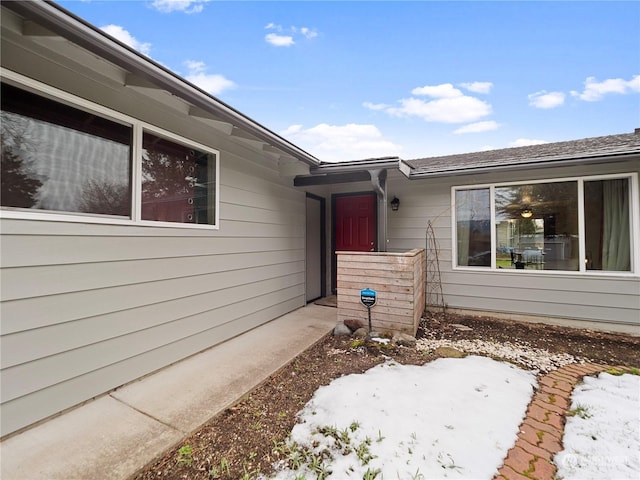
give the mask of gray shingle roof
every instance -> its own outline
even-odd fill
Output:
[[[636,133],[623,134],[544,144],[487,151],[417,159],[404,161],[412,168],[411,176],[464,173],[468,171],[479,170],[487,170],[530,165],[543,165],[549,163],[605,158],[631,154],[640,154],[640,132]]]

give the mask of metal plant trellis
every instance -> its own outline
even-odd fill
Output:
[[[441,310],[442,314],[446,314],[446,305],[444,299],[442,288],[439,260],[439,246],[436,239],[435,234],[431,220],[429,220],[427,225],[426,234],[426,277],[425,300],[426,307],[437,310]]]

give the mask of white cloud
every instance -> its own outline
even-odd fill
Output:
[[[184,63],[185,65],[188,69],[191,74],[201,73],[205,71],[207,67],[205,63],[201,61],[187,60]]]
[[[285,130],[281,134],[324,161],[341,161],[399,155],[403,147],[384,138],[381,132],[375,125],[364,124],[331,125],[323,123],[304,130],[301,125],[292,125]]]
[[[312,39],[318,36],[317,30],[307,27],[300,27],[292,26],[286,30],[280,25],[272,22],[263,27],[268,30],[273,30],[279,33],[270,33],[265,35],[265,39],[269,44],[280,47],[290,47],[297,43],[295,37],[303,37],[307,39]]]
[[[640,75],[636,75],[629,80],[625,80],[620,78],[608,79],[598,82],[595,77],[588,77],[584,83],[585,87],[582,93],[575,91],[570,92],[572,95],[582,100],[591,102],[601,100],[606,94],[624,94],[640,92]]]
[[[376,104],[369,102],[363,102],[363,106],[368,109],[372,110],[377,111],[385,110],[391,106],[388,105],[383,103],[377,104]]]
[[[150,6],[163,13],[170,13],[176,11],[180,11],[188,14],[199,13],[203,10],[204,4],[211,0],[153,0]]]
[[[373,110],[383,110],[391,116],[415,116],[429,122],[454,123],[463,123],[474,122],[492,113],[492,108],[490,104],[475,97],[467,95],[449,83],[437,85],[427,85],[415,88],[410,92],[414,95],[431,97],[431,99],[424,99],[412,97],[399,100],[400,106],[389,106],[367,102],[362,105]]]
[[[414,95],[421,95],[428,96],[436,98],[451,98],[463,96],[462,92],[454,87],[451,83],[441,84],[442,85],[430,86],[426,85],[422,87],[415,88],[410,92]]]
[[[148,56],[152,45],[149,43],[140,42],[121,26],[111,24],[101,27],[101,30],[115,38],[121,42],[138,51],[143,54]]]
[[[428,122],[456,123],[473,122],[485,116],[489,115],[492,111],[492,107],[487,103],[476,98],[468,96],[462,95],[455,97],[438,98],[437,100],[425,101],[421,99],[413,98],[404,99],[400,100],[401,107],[397,108],[393,107],[386,109],[389,114],[397,116],[417,116]]]
[[[301,131],[303,126],[303,125],[299,124],[295,124],[288,127],[288,128],[281,132],[282,137],[283,136],[288,136],[293,135]]]
[[[563,105],[565,100],[565,94],[562,92],[547,92],[546,89],[538,92],[528,95],[529,101],[529,105],[537,108],[548,109],[554,108]]]
[[[317,31],[313,29],[311,29],[307,27],[303,27],[301,28],[300,29],[300,33],[304,36],[309,39],[317,37],[318,35]]]
[[[521,138],[509,143],[509,147],[518,147],[534,145],[545,144],[550,142],[546,142],[548,141],[537,139],[531,139]]]
[[[211,94],[216,95],[225,90],[235,87],[235,83],[232,81],[219,74],[210,74],[206,73],[207,66],[203,62],[197,61],[187,60],[185,64],[188,70],[188,74],[184,76],[187,80]]]
[[[457,129],[453,132],[454,134],[475,133],[490,131],[498,129],[501,125],[494,121],[483,121],[465,125]]]
[[[470,91],[475,93],[488,94],[493,86],[493,82],[471,82],[469,83],[464,83],[458,84],[462,87]]]
[[[291,46],[295,44],[295,42],[292,36],[284,35],[279,35],[275,33],[270,33],[265,36],[265,40],[270,44],[275,46],[282,47],[282,46],[287,47]]]

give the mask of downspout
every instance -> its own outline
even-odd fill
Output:
[[[373,188],[377,195],[378,228],[377,233],[377,237],[378,251],[383,252],[387,252],[387,202],[386,181],[387,173],[386,169],[372,169],[368,171],[370,175]]]

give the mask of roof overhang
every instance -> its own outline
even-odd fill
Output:
[[[307,186],[370,181],[375,177],[379,177],[380,172],[392,169],[397,169],[401,161],[400,157],[384,157],[380,158],[334,163],[323,162],[319,165],[310,168],[310,175],[299,175],[294,178],[294,186]]]
[[[299,175],[294,178],[294,186],[299,187],[345,183],[353,183],[357,182],[370,181],[371,177],[368,171],[354,171],[356,172],[336,173],[328,173],[309,175]]]
[[[399,170],[409,179],[439,178],[446,177],[489,173],[509,171],[510,172],[515,171],[572,166],[590,165],[615,161],[621,161],[636,158],[640,155],[640,150],[636,151],[613,154],[586,156],[548,158],[509,164],[497,165],[476,166],[467,168],[462,167],[441,169],[425,170],[421,171],[412,167],[406,160],[400,160]]]
[[[349,172],[384,169],[392,169],[397,168],[401,159],[398,157],[380,157],[382,158],[377,158],[353,161],[349,161],[336,163],[323,162],[318,165],[311,168],[309,173],[316,174],[341,173]]]
[[[165,67],[106,34],[97,28],[52,2],[48,1],[28,1],[2,0],[2,7],[11,10],[25,19],[31,21],[57,35],[66,39],[129,72],[152,88],[162,89],[182,99],[201,111],[208,112],[225,122],[248,133],[285,154],[313,167],[321,164],[320,160],[277,134],[169,70]]]

